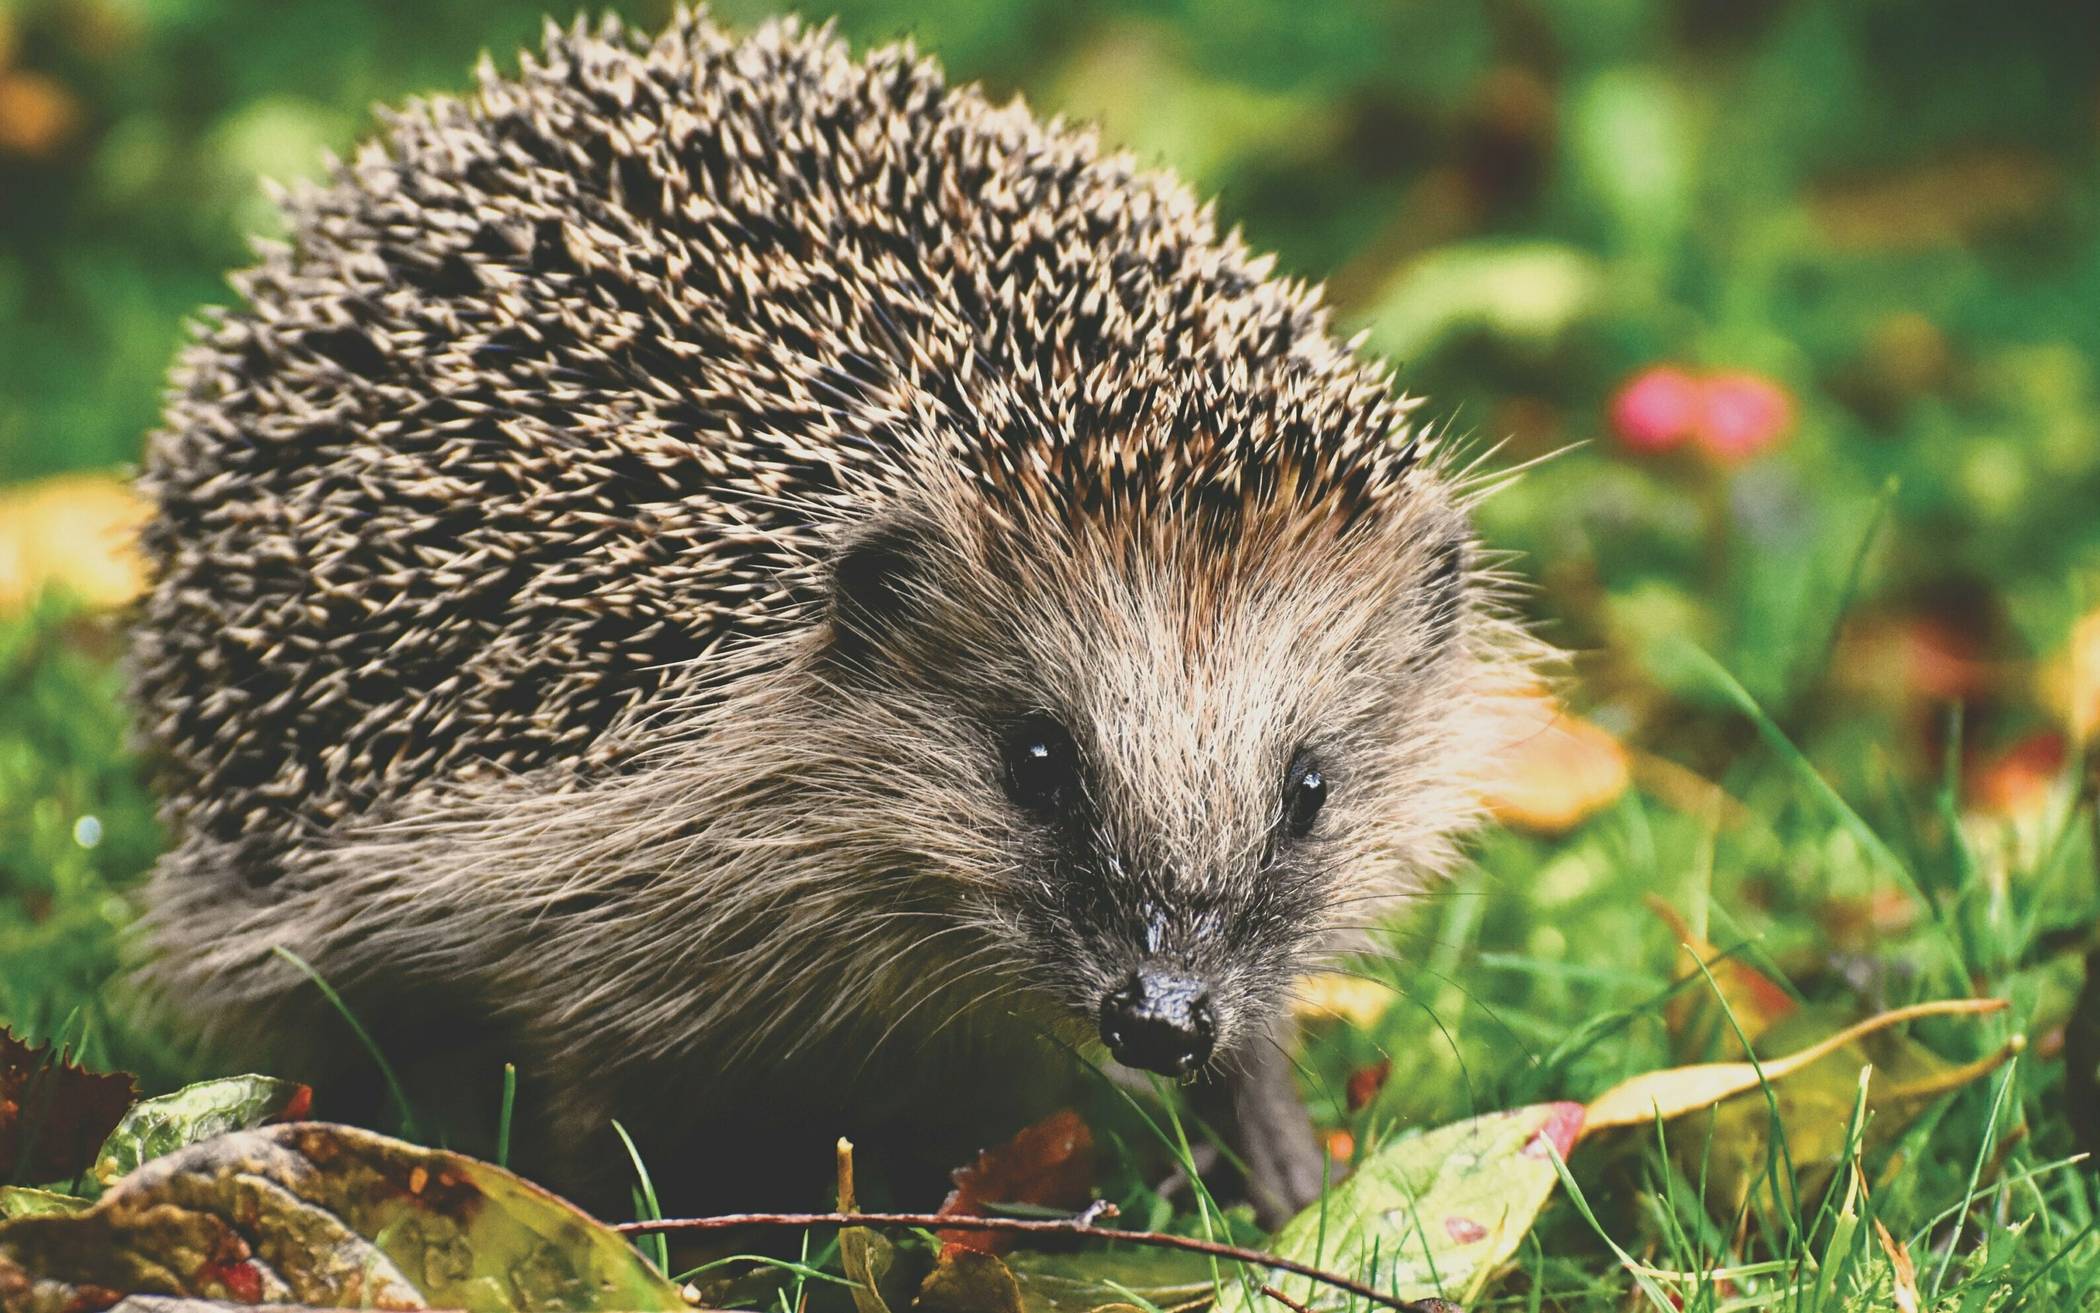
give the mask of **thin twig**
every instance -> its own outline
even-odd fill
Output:
[[[864,1227],[894,1226],[1005,1233],[1066,1235],[1182,1250],[1247,1263],[1303,1277],[1403,1313],[1438,1313],[1453,1307],[1442,1300],[1410,1301],[1385,1294],[1366,1284],[1344,1276],[1250,1248],[1150,1231],[1125,1231],[1072,1219],[1043,1219],[946,1215],[934,1213],[875,1212],[833,1212],[825,1213],[745,1213],[696,1218],[648,1220],[618,1224],[614,1229],[628,1235],[725,1229],[748,1226],[797,1227],[833,1226]]]
[[[1292,1313],[1312,1313],[1307,1305],[1289,1297],[1273,1285],[1265,1284],[1260,1288],[1260,1294],[1281,1304]]]

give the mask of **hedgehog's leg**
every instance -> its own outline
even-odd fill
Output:
[[[1266,1038],[1250,1046],[1233,1072],[1218,1081],[1196,1087],[1197,1110],[1216,1129],[1247,1168],[1246,1193],[1262,1226],[1272,1230],[1318,1199],[1325,1183],[1324,1159],[1313,1133],[1311,1118],[1296,1088],[1291,1060],[1281,1041]]]

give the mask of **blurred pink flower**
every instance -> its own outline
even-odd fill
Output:
[[[1711,375],[1702,383],[1703,404],[1694,435],[1705,451],[1724,461],[1741,461],[1760,454],[1784,438],[1793,426],[1794,409],[1791,397],[1778,383],[1761,375],[1744,371]]]
[[[1728,464],[1760,455],[1786,436],[1795,421],[1792,397],[1778,383],[1762,375],[1744,371],[1728,371],[1703,376],[1675,365],[1655,365],[1639,372],[1621,387],[1610,404],[1610,424],[1626,449],[1647,456],[1676,448],[1691,440],[1706,456]]]
[[[1657,366],[1641,371],[1622,387],[1610,404],[1610,423],[1624,445],[1635,452],[1652,453],[1672,449],[1693,435],[1704,408],[1702,382],[1691,373],[1675,366]]]

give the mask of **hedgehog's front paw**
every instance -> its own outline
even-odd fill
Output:
[[[1244,1191],[1262,1225],[1272,1230],[1318,1199],[1325,1182],[1325,1165],[1308,1113],[1296,1089],[1290,1062],[1282,1045],[1263,1041],[1253,1045],[1235,1062],[1233,1072],[1196,1089],[1199,1112],[1218,1130],[1247,1169]]]

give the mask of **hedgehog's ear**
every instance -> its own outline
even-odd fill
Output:
[[[921,531],[908,525],[885,524],[847,538],[834,553],[828,570],[829,610],[834,652],[859,665],[891,639],[917,608],[928,545]]]

